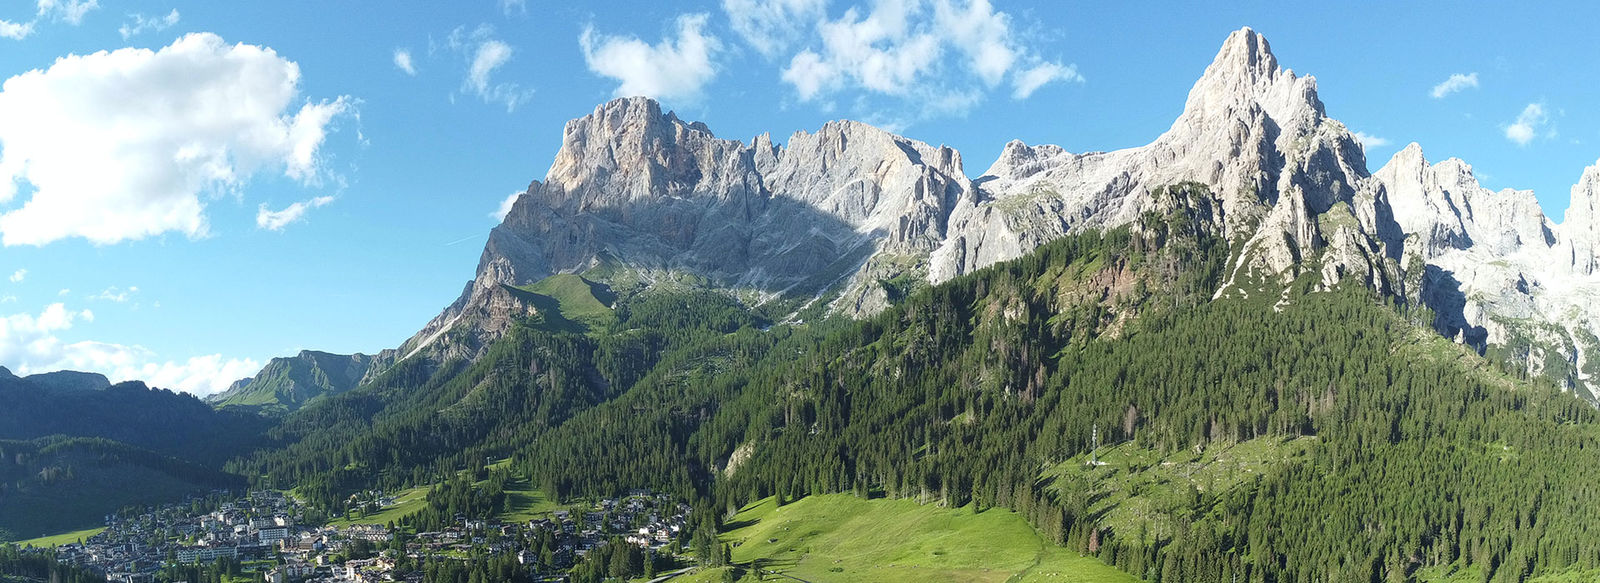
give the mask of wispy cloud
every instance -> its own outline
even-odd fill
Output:
[[[322,207],[334,201],[334,196],[319,196],[306,201],[295,202],[281,210],[275,211],[269,210],[265,203],[259,206],[256,221],[259,228],[268,230],[279,231],[291,224],[301,220],[309,210]]]
[[[15,283],[22,282],[25,278],[28,272],[26,269],[17,269],[9,278],[10,282]]]
[[[481,25],[468,34],[463,26],[452,31],[447,44],[452,50],[466,56],[468,65],[463,88],[479,96],[485,103],[500,103],[505,105],[508,113],[532,98],[534,90],[523,88],[519,83],[498,81],[495,74],[513,59],[516,51],[512,45],[495,37],[494,28],[487,25]]]
[[[182,19],[178,9],[174,9],[163,17],[148,17],[142,14],[129,14],[130,20],[117,29],[122,38],[126,40],[145,32],[161,32],[177,24]]]
[[[1468,74],[1453,74],[1444,81],[1434,86],[1431,91],[1432,98],[1437,99],[1441,99],[1447,96],[1464,90],[1470,88],[1477,88],[1479,84],[1478,74],[1475,72]]]

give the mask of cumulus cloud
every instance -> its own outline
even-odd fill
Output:
[[[22,282],[25,278],[27,274],[27,269],[17,269],[8,279],[13,283]]]
[[[23,206],[0,213],[0,240],[6,245],[42,245],[68,237],[81,237],[97,244],[110,244],[175,231],[196,239],[209,233],[202,193],[238,190],[255,173],[271,168],[305,184],[315,184],[322,171],[318,154],[333,118],[354,109],[352,98],[304,102],[297,108],[300,67],[267,48],[245,44],[229,45],[215,34],[190,34],[157,51],[129,48],[63,57],[46,70],[34,70],[8,79],[0,89],[0,205],[9,202],[20,193],[30,196]]]
[[[772,58],[789,49],[804,36],[811,26],[825,15],[827,0],[723,0],[722,6],[729,19],[734,30],[745,42],[764,56]]]
[[[1468,74],[1452,74],[1449,78],[1433,87],[1430,94],[1435,99],[1441,99],[1447,96],[1464,90],[1470,88],[1477,88],[1479,84],[1478,76],[1476,72]]]
[[[1529,103],[1518,116],[1515,121],[1503,128],[1506,138],[1520,146],[1525,146],[1537,137],[1538,131],[1548,124],[1548,116],[1542,104],[1538,103]]]
[[[219,354],[198,356],[176,361],[163,361],[153,352],[142,347],[94,341],[66,341],[59,336],[81,322],[93,322],[94,316],[90,310],[70,311],[63,303],[52,303],[36,314],[21,313],[0,317],[0,362],[4,362],[20,376],[58,370],[75,370],[105,373],[112,381],[142,380],[151,385],[203,395],[225,390],[232,381],[252,375],[261,368],[255,359],[226,358]]]
[[[618,96],[644,96],[662,99],[677,99],[692,100],[698,98],[702,90],[718,73],[712,58],[723,47],[718,39],[704,30],[709,15],[701,13],[680,16],[676,21],[678,37],[664,39],[653,46],[635,37],[601,35],[591,25],[580,35],[580,45],[590,72],[621,82],[614,93]]]
[[[515,48],[494,36],[493,28],[483,24],[469,34],[460,26],[450,34],[447,45],[453,50],[466,56],[468,64],[467,74],[463,84],[463,89],[477,95],[486,103],[504,103],[508,113],[514,111],[517,106],[531,99],[534,90],[522,88],[518,83],[495,81],[495,72],[511,61],[515,53]]]
[[[511,194],[504,199],[499,205],[496,211],[489,215],[497,222],[502,222],[512,209],[516,201],[523,193],[519,191]]]
[[[1386,146],[1392,143],[1388,139],[1368,134],[1363,132],[1358,131],[1353,134],[1357,141],[1362,145],[1364,150],[1374,148]]]
[[[822,15],[815,25],[816,34],[808,46],[793,55],[780,77],[794,88],[800,101],[812,101],[850,90],[922,101],[943,100],[962,106],[946,108],[946,112],[959,114],[982,100],[984,92],[1009,83],[1013,99],[1026,99],[1049,83],[1083,81],[1074,65],[1047,60],[1023,43],[1008,13],[996,10],[988,0],[880,0],[867,10],[852,6],[836,19]],[[733,19],[735,1],[723,4]]]
[[[52,17],[74,25],[80,24],[85,14],[99,7],[98,0],[37,0],[38,18]]]
[[[502,10],[506,16],[523,15],[527,14],[526,0],[500,0]]]
[[[117,29],[122,38],[126,40],[145,32],[161,32],[177,24],[182,17],[176,8],[163,17],[148,17],[142,14],[129,14],[130,20]]]
[[[322,207],[334,201],[334,196],[319,196],[306,201],[295,202],[281,210],[271,211],[264,203],[259,206],[256,221],[259,228],[276,231],[281,230],[290,224],[300,221],[309,210]]]
[[[397,48],[393,51],[392,62],[397,68],[408,75],[415,76],[417,73],[412,56],[409,50],[402,48]]]

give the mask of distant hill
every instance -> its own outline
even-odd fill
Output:
[[[285,413],[296,410],[317,399],[342,393],[356,387],[374,363],[374,357],[362,354],[342,355],[313,351],[302,351],[297,356],[272,359],[256,376],[237,382],[225,392],[208,397],[207,401],[220,408],[235,408],[264,413]]]
[[[89,391],[102,390],[111,386],[109,380],[103,374],[63,370],[54,372],[31,375],[21,379],[42,388],[58,391]]]
[[[225,460],[257,445],[269,422],[257,416],[239,412],[217,411],[194,396],[162,389],[153,389],[140,382],[126,382],[95,390],[80,390],[90,385],[80,383],[89,376],[78,373],[45,375],[48,380],[43,386],[33,378],[0,378],[0,439],[27,440],[56,435],[110,439],[163,454],[215,467]]]
[[[55,436],[26,441],[0,440],[0,532],[0,537],[19,539],[103,524],[104,516],[127,506],[171,501],[189,494],[202,494],[214,489],[244,487],[244,479],[145,449],[105,439]]]

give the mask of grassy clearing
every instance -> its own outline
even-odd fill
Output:
[[[617,319],[610,305],[616,300],[613,293],[605,286],[571,274],[556,274],[534,284],[515,288],[532,296],[524,298],[533,303],[540,311],[546,327],[580,333],[606,329]]]
[[[34,538],[17,542],[19,546],[52,547],[75,543],[89,538],[105,530],[105,526]]]
[[[396,497],[396,504],[383,508],[380,512],[356,518],[343,517],[328,521],[330,526],[345,527],[356,524],[386,524],[391,521],[397,521],[401,518],[420,509],[426,504],[427,486],[421,486],[401,491]]]
[[[520,522],[549,516],[557,510],[565,509],[565,505],[559,504],[534,488],[529,480],[522,479],[508,483],[505,492],[507,496],[507,509],[497,517],[501,520],[508,522]]]
[[[1103,523],[1119,533],[1146,533],[1146,544],[1173,536],[1173,518],[1193,511],[1192,497],[1202,493],[1228,490],[1304,456],[1316,439],[1312,437],[1293,438],[1260,438],[1227,446],[1215,445],[1200,453],[1190,451],[1167,455],[1129,443],[1103,447],[1098,452],[1099,465],[1091,466],[1085,456],[1063,462],[1045,473],[1063,499],[1088,499],[1090,513],[1104,516]]]
[[[1018,514],[1000,508],[974,514],[971,508],[950,509],[903,500],[864,500],[847,494],[808,497],[779,508],[771,498],[745,508],[728,525],[733,528],[722,539],[735,545],[732,559],[744,569],[772,570],[817,583],[837,581],[924,582],[955,581],[1049,581],[1071,583],[1133,582],[1137,579],[1091,558],[1044,542]],[[721,574],[703,570],[682,581],[695,581]]]

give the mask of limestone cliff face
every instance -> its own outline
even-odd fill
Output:
[[[1209,186],[1222,199],[1225,234],[1249,242],[1230,278],[1252,272],[1266,277],[1293,277],[1302,269],[1315,267],[1308,259],[1320,256],[1328,285],[1352,273],[1389,292],[1398,271],[1383,261],[1385,228],[1376,193],[1366,188],[1366,159],[1356,139],[1343,125],[1327,117],[1317,94],[1315,80],[1280,68],[1264,37],[1247,28],[1233,33],[1190,93],[1184,111],[1168,131],[1146,146],[1111,152],[1071,153],[1054,146],[1030,146],[1013,141],[980,180],[981,196],[961,201],[952,213],[948,240],[934,253],[930,273],[937,282],[1020,254],[1076,228],[1116,226],[1131,222],[1151,205],[1150,191],[1172,183],[1197,182]]]
[[[765,135],[748,144],[717,138],[704,124],[684,122],[649,99],[632,98],[613,101],[566,125],[561,149],[544,181],[533,182],[490,236],[474,278],[460,298],[401,348],[401,355],[410,354],[464,323],[473,346],[483,346],[510,326],[500,315],[515,310],[485,310],[485,306],[516,301],[502,293],[502,286],[530,284],[550,275],[606,268],[650,281],[691,273],[723,288],[752,292],[758,296],[815,295],[844,286],[840,304],[853,304],[847,311],[875,312],[885,301],[870,274],[886,271],[873,257],[924,257],[945,238],[944,223],[954,202],[974,190],[956,151],[903,138],[855,121],[830,122],[814,133],[796,133],[782,146]]]
[[[1531,191],[1491,191],[1481,186],[1466,163],[1455,158],[1429,165],[1420,146],[1411,143],[1372,176],[1385,192],[1396,220],[1406,234],[1403,252],[1408,262],[1421,265],[1424,272],[1416,297],[1436,312],[1435,327],[1445,334],[1482,350],[1498,350],[1523,363],[1530,375],[1547,375],[1592,399],[1600,399],[1600,375],[1593,374],[1595,351],[1600,350],[1600,281],[1593,276],[1595,230],[1591,204],[1600,174],[1600,165],[1590,167],[1572,190],[1573,202],[1564,224],[1556,226],[1548,220]]]

